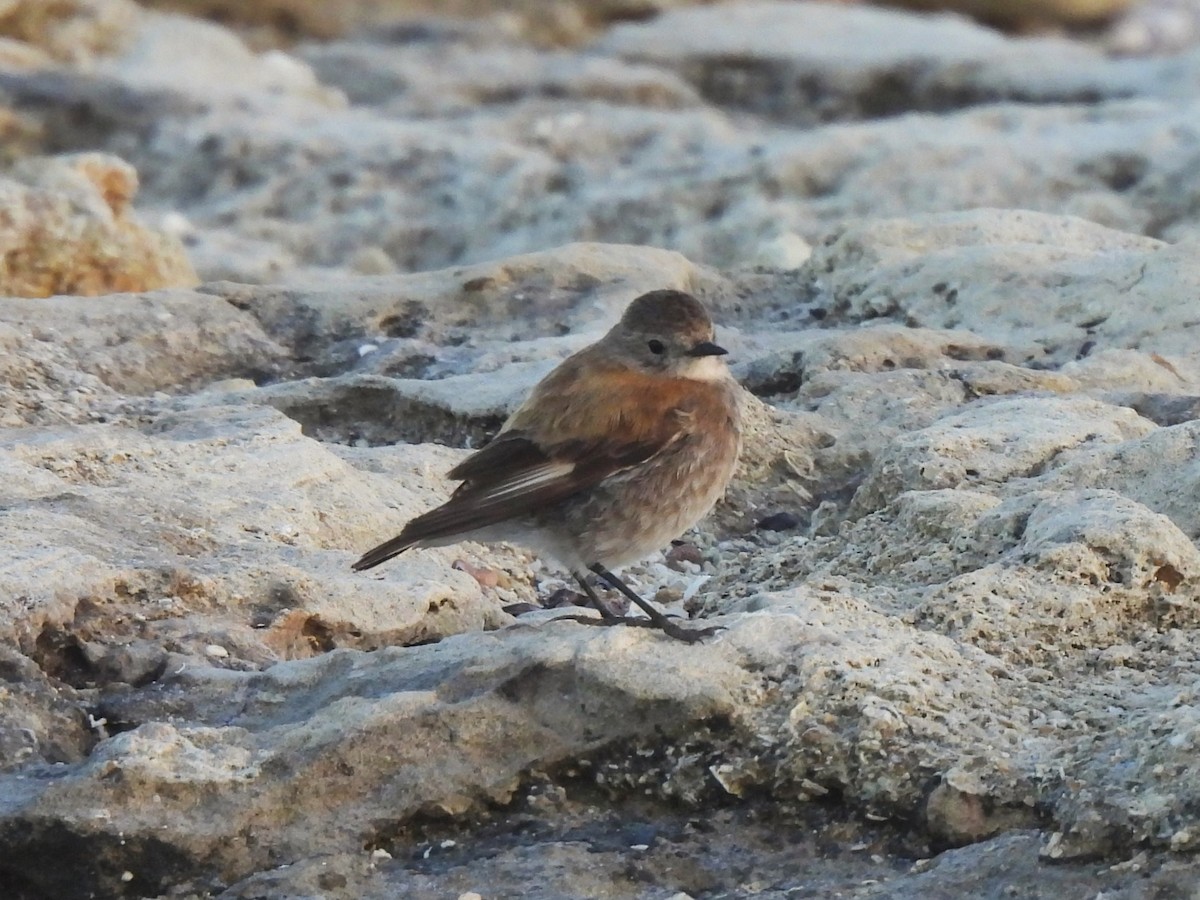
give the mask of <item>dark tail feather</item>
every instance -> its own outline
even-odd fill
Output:
[[[353,571],[363,571],[374,567],[404,552],[417,542],[405,529],[406,531],[366,552],[359,560],[352,565]]]
[[[445,538],[466,533],[482,524],[490,524],[488,520],[480,521],[480,516],[473,504],[457,504],[452,500],[409,521],[399,535],[368,551],[352,566],[353,570],[360,571],[372,568],[427,540]]]

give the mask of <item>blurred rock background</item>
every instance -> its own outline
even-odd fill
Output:
[[[19,898],[130,897],[1190,897],[1197,882],[1200,541],[1200,264],[1200,13],[1191,0],[879,5],[801,2],[407,2],[0,0],[0,896]],[[640,629],[593,629],[555,618],[581,612],[566,574],[516,547],[470,545],[408,554],[369,576],[348,571],[356,555],[447,494],[443,472],[489,437],[542,374],[601,333],[637,293],[667,286],[692,291],[712,308],[744,394],[747,447],[728,496],[699,528],[626,574],[673,614],[711,617],[726,631],[695,647]]]

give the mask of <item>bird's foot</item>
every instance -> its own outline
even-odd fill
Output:
[[[723,630],[725,626],[715,626],[694,629],[682,627],[666,617],[659,620],[638,616],[616,616],[600,618],[589,616],[566,615],[559,618],[594,626],[611,626],[622,625],[641,628],[658,629],[670,637],[689,643],[696,643]]]
[[[654,623],[650,627],[659,627],[664,633],[673,638],[688,643],[698,643],[705,639],[725,630],[724,626],[716,625],[703,628],[684,628],[668,620],[664,623]]]
[[[627,600],[641,608],[647,617],[617,616],[611,612],[599,598],[582,573],[576,573],[576,578],[593,604],[601,612],[602,620],[587,619],[587,624],[606,625],[626,624],[634,627],[657,628],[672,638],[689,643],[695,643],[722,630],[722,626],[697,629],[682,628],[626,585],[622,580],[598,563],[589,567],[590,571],[602,579],[624,596]]]

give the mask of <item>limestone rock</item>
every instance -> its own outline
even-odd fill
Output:
[[[147,434],[121,427],[43,433],[38,440],[6,444],[4,456],[10,495],[20,499],[4,512],[9,526],[26,534],[22,547],[10,554],[7,589],[27,599],[20,609],[6,611],[0,629],[28,649],[41,636],[69,629],[75,640],[126,643],[133,638],[154,639],[174,651],[200,654],[216,633],[227,629],[242,648],[234,657],[256,662],[340,645],[373,646],[386,642],[410,642],[503,619],[482,600],[474,580],[425,555],[401,562],[379,583],[348,572],[351,551],[368,547],[421,508],[408,500],[407,515],[386,516],[375,496],[396,496],[387,480],[369,494],[346,463],[299,434],[299,427],[272,410],[212,407],[158,418]],[[145,605],[135,616],[105,605],[127,594]],[[167,472],[177,472],[170,492],[154,490]],[[280,493],[283,471],[290,471],[295,493]],[[205,622],[204,609],[221,606],[223,614]]]
[[[0,35],[42,50],[48,57],[78,64],[90,61],[96,57],[111,54],[121,49],[139,16],[138,5],[130,0],[11,0],[0,7]]]
[[[1059,25],[1073,26],[1092,25],[1112,19],[1133,5],[1129,0],[1053,0],[1049,2],[1030,2],[1024,0],[933,0],[894,0],[893,5],[922,10],[941,10],[957,12],[985,22],[1012,28],[1027,29]]]
[[[120,159],[94,154],[22,161],[10,177],[0,182],[5,214],[0,226],[0,238],[8,248],[0,276],[0,292],[10,296],[44,297],[56,294],[93,295],[195,285],[198,280],[179,241],[140,225],[129,213],[129,205],[137,189],[137,173]]]
[[[978,404],[959,413],[941,418],[928,428],[905,435],[880,454],[853,502],[860,514],[878,508],[903,490],[973,489],[1035,475],[1066,450],[1094,442],[1119,443],[1147,434],[1155,426],[1126,408],[1110,407],[1091,401],[1056,397],[1052,398],[1008,399]],[[976,423],[987,420],[981,429]]]
[[[1112,62],[1079,45],[1006,39],[966,23],[924,22],[898,13],[833,4],[819,9],[819,30],[870,37],[872,49],[830,59],[819,44],[807,55],[771,54],[758,32],[791,33],[763,13],[739,31],[720,18],[757,3],[681,11],[621,27],[581,58],[515,46],[491,29],[405,31],[398,44],[360,39],[262,56],[179,22],[147,19],[144,46],[105,63],[120,92],[66,72],[52,80],[3,78],[54,140],[74,146],[64,119],[84,101],[95,114],[97,133],[142,173],[145,201],[185,217],[190,254],[203,277],[262,283],[325,278],[351,263],[407,271],[477,263],[578,240],[649,244],[682,251],[697,261],[729,266],[781,256],[769,248],[799,240],[812,245],[830,229],[858,216],[903,216],[984,206],[1066,211],[1114,228],[1178,239],[1195,230],[1189,197],[1192,59]],[[737,39],[764,50],[751,67],[784,84],[797,58],[825,88],[795,101],[806,109],[888,102],[897,110],[963,108],[934,120],[862,110],[872,121],[810,129],[740,128],[730,116],[768,93],[753,78],[725,111],[709,105],[676,69],[692,65],[684,43],[671,37],[686,26],[715,46],[711,65],[724,72],[721,48]],[[896,33],[911,33],[929,63],[917,73],[887,57]],[[369,106],[349,108],[317,83],[306,62]],[[813,4],[782,3],[779,21],[806,25]],[[668,58],[625,67],[642,45]],[[880,92],[874,87],[894,63],[901,81]],[[161,48],[187,45],[192,68],[177,71],[179,53]],[[972,35],[963,41],[938,40],[946,29]],[[972,46],[987,57],[982,63],[963,62]]]
[[[493,262],[397,277],[359,277],[350,293],[341,282],[335,287],[314,289],[298,282],[283,288],[259,290],[236,284],[216,284],[205,287],[256,317],[269,334],[301,356],[320,356],[326,369],[386,356],[390,339],[418,339],[451,346],[442,351],[448,354],[469,335],[478,335],[471,343],[510,345],[519,339],[532,344],[534,338],[560,336],[573,328],[593,326],[587,333],[598,337],[601,323],[606,328],[630,299],[649,290],[675,288],[703,293],[723,285],[719,275],[694,264],[680,254],[651,248],[582,243]],[[376,349],[360,355],[359,348],[369,341]],[[440,374],[462,374],[459,369],[446,369]],[[375,356],[382,343],[385,352]],[[504,363],[520,361],[509,356]]]
[[[62,296],[33,300],[0,298],[3,321],[8,325],[4,343],[15,352],[2,364],[10,379],[3,389],[26,404],[48,404],[68,410],[61,396],[38,391],[40,378],[84,391],[102,391],[104,386],[135,396],[182,387],[195,388],[216,379],[240,377],[267,377],[276,371],[284,355],[279,345],[270,340],[250,317],[219,298],[198,292],[178,290],[108,296],[101,299]]]
[[[1175,896],[1193,890],[1200,787],[1194,766],[1200,598],[1196,213],[1198,55],[1114,60],[1091,39],[1005,37],[964,20],[839,4],[553,4],[438,4],[327,4],[236,4],[248,31],[156,10],[69,1],[0,7],[50,17],[0,45],[0,131],[14,218],[35,199],[65,223],[41,251],[84,260],[68,229],[146,222],[185,245],[204,286],[0,300],[0,894],[259,897],[656,896]],[[699,616],[724,630],[686,648],[644,628],[594,628],[556,564],[504,543],[411,551],[366,574],[349,563],[454,490],[444,473],[485,440],[544,372],[603,332],[634,295],[665,286],[692,291],[710,307],[745,396],[746,451],[725,499],[695,530],[622,574],[671,615]],[[89,23],[72,50],[50,33],[67,22]],[[113,31],[86,13],[133,15]],[[133,257],[160,246],[142,234]]]
[[[1095,694],[1095,667],[1157,666],[1195,625],[1198,558],[1189,503],[1191,422],[1165,427],[1095,395],[1148,382],[1131,349],[1145,331],[1099,327],[1093,371],[1057,376],[1022,364],[1023,333],[969,303],[956,330],[878,323],[851,304],[814,331],[757,324],[787,306],[797,275],[717,275],[672,254],[577,246],[474,268],[361,281],[376,293],[218,285],[199,293],[158,292],[85,307],[83,300],[13,300],[3,311],[16,335],[58,328],[54,366],[91,375],[99,400],[79,399],[75,423],[104,407],[111,423],[48,425],[4,439],[5,533],[16,536],[5,571],[7,640],[42,671],[0,731],[25,763],[8,774],[0,833],[28,864],[11,875],[60,893],[91,864],[114,887],[128,870],[143,891],[166,891],[175,872],[232,882],[274,865],[271,846],[295,857],[404,843],[394,836],[416,814],[462,814],[514,798],[528,770],[594,770],[612,797],[649,790],[662,801],[699,805],[762,791],[796,809],[833,792],[875,817],[924,815],[932,834],[957,843],[1032,824],[1031,807],[1052,808],[1078,847],[1095,831],[1110,850],[1130,839],[1159,841],[1193,790],[1189,782],[1131,826],[1138,791],[1115,792],[1115,807],[1096,803],[1111,778],[1091,753],[1114,700]],[[547,611],[512,623],[501,605],[535,600],[554,580],[512,549],[466,547],[406,554],[375,575],[350,574],[347,563],[449,490],[441,476],[465,450],[413,442],[474,443],[555,359],[600,331],[631,294],[668,280],[706,295],[739,326],[725,334],[767,386],[793,374],[783,409],[747,400],[749,448],[726,508],[694,535],[698,606],[722,615],[722,637],[688,648],[639,629],[595,630]],[[862,479],[835,519],[804,532],[738,532],[746,507],[831,482],[833,469]],[[909,225],[938,236],[943,256],[922,264],[949,272],[980,243],[1001,259],[1009,246],[1003,216],[977,214],[964,250],[940,220]],[[1160,246],[1082,228],[1074,253],[1171,259]],[[243,367],[266,358],[279,369],[301,358],[331,374],[256,386]],[[828,309],[846,263],[825,262],[806,301]],[[372,370],[375,353],[395,362],[421,353],[436,362],[401,379]],[[177,341],[155,341],[135,326],[167,311],[186,325]],[[1159,303],[1168,312],[1187,297],[1184,262],[1173,263]],[[37,862],[64,827],[79,852],[53,869]],[[229,824],[249,822],[270,839],[252,847],[227,841]],[[1170,365],[1184,397],[1192,364],[1181,333]],[[930,400],[923,409],[872,399],[902,386]],[[463,553],[499,574],[487,586],[453,564]],[[861,280],[893,263],[880,251],[856,254]],[[856,396],[887,412],[872,444]],[[894,302],[915,309],[921,282],[898,280]],[[26,774],[41,761],[68,764],[34,783]],[[1054,260],[1029,265],[1030,278],[1052,279]],[[205,322],[220,355],[207,350],[194,323]],[[299,801],[290,786],[300,772],[311,793]],[[656,577],[654,564],[634,570],[635,584]],[[181,396],[126,396],[174,386]],[[83,717],[71,691],[95,698]],[[1140,695],[1113,688],[1132,709]],[[453,735],[435,747],[420,736]]]
[[[276,105],[292,100],[324,107],[338,107],[344,104],[341,94],[321,86],[308,66],[280,49],[261,54],[254,52],[237,36],[223,28],[182,16],[145,13],[138,20],[121,52],[98,60],[95,71],[135,89],[178,93],[200,98],[206,102],[219,98],[250,105],[265,95],[273,98]]]
[[[641,66],[604,56],[538,51],[506,43],[449,39],[416,44],[400,55],[386,45],[350,41],[304,47],[300,53],[324,83],[338,87],[355,103],[378,106],[395,114],[424,115],[471,111],[483,104],[511,102],[513,97],[540,96],[586,103],[604,103],[666,109],[694,107],[701,102],[694,89],[680,77],[657,66]]]
[[[541,629],[513,629],[498,637],[472,638],[398,652],[385,650],[370,655],[333,653],[302,663],[279,665],[257,676],[194,667],[162,683],[157,704],[197,724],[146,723],[113,738],[83,766],[35,784],[11,780],[0,804],[0,841],[26,852],[12,855],[6,869],[43,890],[76,897],[85,872],[92,887],[118,890],[123,871],[131,871],[142,892],[165,890],[179,872],[205,866],[229,880],[287,858],[357,848],[384,840],[389,824],[420,812],[458,815],[480,801],[505,802],[529,765],[548,766],[618,739],[677,732],[688,722],[733,714],[750,681],[737,667],[710,652],[697,657],[684,645],[667,646],[638,629],[595,630],[568,623]],[[53,867],[33,865],[43,841],[65,827],[75,850]],[[258,838],[251,845],[226,840],[227,829],[252,823]],[[333,830],[312,828],[313,818],[333,814],[339,825]],[[290,708],[295,699],[306,709],[299,719]]]
[[[943,109],[981,98],[987,92],[988,70],[1014,74],[1019,81],[1022,66],[1043,66],[1052,52],[1069,68],[1087,68],[1096,57],[1079,45],[1045,39],[1014,41],[954,16],[918,17],[869,6],[776,2],[700,6],[668,12],[651,22],[620,26],[600,43],[605,50],[636,61],[658,63],[676,70],[711,102],[799,124],[850,118],[869,118],[914,109]]]
[[[234,22],[269,34],[275,42],[303,35],[329,39],[359,29],[425,22],[432,17],[450,17],[466,20],[482,19],[539,43],[577,43],[610,22],[653,16],[658,11],[690,0],[596,0],[592,2],[555,3],[544,0],[450,0],[351,0],[333,5],[315,0],[269,0],[249,6],[233,0],[150,0],[153,5]]]

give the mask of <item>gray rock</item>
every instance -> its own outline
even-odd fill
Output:
[[[963,21],[850,6],[735,3],[624,22],[585,48],[547,51],[522,40],[526,19],[420,24],[261,53],[224,28],[110,3],[130,18],[120,40],[7,47],[0,116],[7,154],[107,150],[138,170],[142,218],[182,241],[207,284],[196,290],[0,301],[0,891],[22,896],[623,896],[974,896],[1179,893],[1192,887],[1200,789],[1193,762],[1200,523],[1195,403],[1200,387],[1194,258],[1197,58],[1113,60],[1078,42],[1004,38]],[[726,630],[693,647],[650,631],[562,621],[569,576],[518,547],[467,545],[409,553],[366,575],[348,563],[453,489],[443,474],[491,433],[543,372],[605,330],[632,296],[663,286],[693,291],[709,305],[744,386],[745,454],[725,500],[683,542],[623,573],[671,614],[712,616]],[[131,170],[110,158],[108,196],[127,201]],[[795,511],[802,527],[775,533],[753,525],[777,510]]]
[[[879,117],[918,110],[945,110],[1003,99],[1076,100],[1092,88],[1102,61],[1096,52],[1077,43],[1050,39],[1013,40],[954,15],[918,16],[867,6],[837,7],[822,3],[748,2],[721,9],[695,7],[672,11],[647,22],[616,27],[599,45],[605,52],[669,67],[694,86],[709,102],[802,126],[833,120]]]
[[[438,346],[440,358],[464,342],[494,350],[517,343],[518,353],[534,338],[560,336],[581,328],[596,336],[632,298],[647,291],[666,288],[713,291],[725,285],[720,276],[674,253],[647,247],[619,247],[600,244],[577,244],[489,263],[398,277],[363,277],[316,289],[297,278],[290,286],[260,288],[228,283],[207,284],[204,289],[252,315],[272,338],[287,346],[295,358],[315,358],[319,374],[345,370],[392,340],[418,339]],[[473,359],[471,366],[442,372],[453,375],[477,368]],[[365,343],[373,345],[365,355],[361,349]]]
[[[544,52],[506,42],[452,40],[415,43],[399,54],[389,44],[358,42],[311,45],[302,49],[303,56],[324,83],[338,86],[353,103],[383,107],[390,114],[427,116],[470,113],[488,105],[509,103],[521,98],[549,98],[583,103],[596,102],[670,109],[699,106],[700,100],[694,89],[676,75],[657,66],[637,66],[612,57],[563,52]]]
[[[175,723],[149,722],[110,739],[82,765],[33,779],[18,774],[7,781],[0,806],[0,840],[14,851],[6,868],[40,889],[65,897],[84,896],[93,889],[120,890],[122,872],[132,871],[138,891],[164,891],[181,872],[207,870],[229,880],[298,856],[351,850],[380,841],[392,824],[418,813],[462,814],[480,802],[506,802],[530,765],[551,766],[616,741],[679,733],[688,723],[734,714],[752,679],[715,649],[696,655],[684,644],[667,645],[641,629],[590,629],[567,623],[368,655],[337,652],[252,675],[200,668],[186,670],[161,684],[159,703],[170,707]],[[37,862],[47,841],[65,832],[73,838],[54,868]],[[228,841],[228,833],[251,827],[254,842]],[[691,776],[700,763],[680,758],[676,763]],[[314,817],[338,825],[314,830]],[[146,802],[138,813],[130,802],[136,795]]]
[[[1007,40],[966,22],[842,6],[740,4],[720,11],[689,9],[621,28],[583,57],[535,51],[485,33],[450,31],[396,45],[357,40],[301,52],[341,85],[375,85],[364,99],[389,110],[346,109],[314,91],[306,66],[280,53],[262,61],[232,40],[215,40],[201,25],[143,16],[158,29],[205,47],[197,78],[178,73],[159,54],[131,52],[109,64],[122,89],[75,74],[8,76],[2,83],[56,143],[71,147],[80,141],[62,123],[84,103],[88,133],[136,165],[145,183],[144,197],[166,212],[184,214],[192,256],[204,278],[277,282],[284,273],[315,280],[344,267],[419,269],[478,262],[581,239],[661,245],[722,266],[778,256],[781,242],[813,242],[849,216],[899,215],[987,206],[1067,211],[1119,228],[1181,238],[1195,230],[1187,186],[1196,149],[1189,128],[1196,59],[1109,61],[1068,42]],[[880,105],[891,112],[969,106],[956,115],[896,117],[853,127],[839,122],[812,131],[740,127],[735,118],[699,103],[669,66],[688,67],[693,61],[733,84],[733,117],[770,95],[754,77],[734,91],[747,66],[773,83],[793,84],[796,66],[807,66],[823,90],[799,104]],[[235,93],[210,92],[207,112],[198,115],[194,98],[213,70],[240,72]],[[622,62],[637,51],[662,58],[627,71]],[[839,34],[842,48],[870,46],[871,51],[829,53]],[[692,36],[686,41],[662,37],[675,31]],[[776,47],[754,37],[767,30]]]
[[[1001,484],[1036,475],[1065,451],[1096,443],[1122,443],[1150,432],[1155,426],[1130,410],[1080,398],[1037,398],[1003,399],[975,404],[963,411],[941,418],[930,427],[904,435],[879,454],[854,500],[854,511],[859,515],[879,508],[905,490],[975,489],[992,484]]]
[[[648,285],[655,259],[580,246],[507,263],[514,286],[462,291],[464,271],[388,277],[374,297],[314,289],[208,287],[187,322],[214,312],[252,341],[216,357],[198,342],[134,343],[151,363],[139,377],[113,371],[112,329],[148,305],[182,310],[183,296],[164,291],[91,309],[85,333],[54,343],[63,371],[95,371],[113,421],[11,431],[3,443],[6,533],[15,536],[6,570],[4,633],[43,673],[1,727],[14,759],[0,833],[27,867],[11,872],[47,891],[69,892],[91,865],[114,890],[129,871],[140,891],[165,891],[176,877],[240,880],[289,859],[395,844],[395,829],[432,810],[458,817],[517,796],[531,768],[553,772],[591,765],[604,791],[693,805],[768,791],[782,809],[834,794],[875,818],[923,816],[930,838],[956,844],[1035,824],[1031,808],[1054,809],[1059,856],[1117,852],[1134,842],[1187,846],[1179,816],[1194,790],[1185,778],[1151,810],[1143,787],[1117,789],[1093,749],[1120,706],[1151,716],[1140,682],[1096,693],[1096,665],[1152,672],[1195,624],[1197,556],[1191,498],[1192,422],[1166,428],[1104,399],[1121,388],[1170,385],[1190,397],[1193,360],[1180,333],[1170,360],[1134,351],[1158,321],[1092,326],[1100,350],[1055,372],[1021,365],[1036,320],[1059,328],[1058,256],[1031,262],[1023,236],[1057,227],[1073,237],[1075,259],[1162,261],[1164,316],[1179,308],[1187,276],[1160,245],[1043,218],[977,214],[907,224],[904,246],[924,239],[945,249],[916,259],[943,278],[984,249],[1000,261],[1010,251],[1048,299],[1020,317],[968,292],[954,332],[923,306],[924,278],[894,278],[894,304],[931,319],[924,328],[875,322],[851,301],[813,330],[754,330],[757,315],[774,316],[796,276],[784,275],[758,295],[739,285],[771,283],[769,276],[682,272],[739,320],[742,351],[794,366],[798,381],[785,410],[747,399],[748,451],[727,503],[705,527],[729,538],[758,519],[754,511],[858,475],[834,533],[715,542],[711,531],[696,534],[700,572],[713,552],[720,573],[699,602],[729,629],[710,644],[680,647],[642,630],[599,631],[540,612],[494,635],[462,634],[512,622],[499,608],[537,595],[518,575],[529,561],[500,547],[410,553],[373,578],[347,572],[352,555],[445,495],[438,478],[463,452],[405,440],[467,444],[495,425],[544,367],[577,343],[546,330],[542,297],[577,334],[591,334],[625,302],[619,292],[563,292],[583,263],[602,259],[608,283]],[[263,385],[230,378],[256,346],[333,370],[357,367],[343,347],[389,339],[437,358],[463,334],[487,335],[454,364],[483,374],[404,379],[362,372]],[[814,255],[807,298],[826,303],[836,274],[868,284],[892,265],[893,230],[862,235],[852,262]],[[398,297],[412,298],[414,331],[403,337],[376,336]],[[465,552],[503,575],[491,589],[450,564]],[[20,325],[47,316],[58,301],[30,301],[8,313]],[[52,870],[39,862],[66,834],[79,853]],[[167,386],[173,374],[186,395],[123,399],[121,393]],[[1177,747],[1165,736],[1146,743],[1146,753],[1166,761]],[[680,578],[679,572],[653,562],[634,579]],[[258,844],[229,843],[228,833],[253,822]],[[535,335],[519,352],[498,356],[500,341]],[[77,709],[57,747],[46,736]],[[453,735],[436,749],[411,735]],[[35,778],[35,762],[67,763]],[[518,300],[521,284],[551,284]]]
[[[0,445],[11,503],[2,513],[6,529],[24,535],[4,571],[5,591],[24,602],[3,611],[0,630],[30,647],[38,636],[67,632],[86,650],[80,663],[90,681],[101,681],[109,655],[135,638],[204,660],[209,644],[226,645],[233,663],[252,665],[338,647],[427,640],[458,630],[494,625],[505,618],[468,575],[435,563],[429,555],[411,558],[377,582],[349,573],[351,556],[432,502],[429,491],[404,485],[403,474],[428,469],[428,458],[410,457],[375,488],[342,459],[300,434],[299,425],[266,407],[213,407],[161,416],[143,433],[118,425],[17,435]],[[450,467],[445,454],[433,453],[438,468]],[[121,597],[136,601],[133,611],[121,606]],[[399,514],[384,506],[399,503]]]
[[[81,383],[78,390],[100,393],[106,388],[130,394],[149,394],[159,390],[193,388],[224,377],[265,377],[274,373],[284,358],[282,348],[267,337],[251,317],[219,298],[191,291],[180,290],[138,294],[113,295],[97,299],[78,297],[55,297],[42,300],[0,298],[0,316],[9,334],[13,353],[7,365],[18,367],[17,359],[29,359],[28,366],[71,366],[78,375],[50,370],[46,375],[58,382],[73,378]],[[7,388],[20,403],[33,404],[21,394],[38,389],[35,382],[23,387],[18,383]]]

